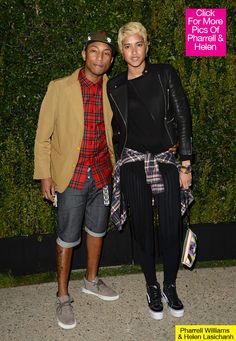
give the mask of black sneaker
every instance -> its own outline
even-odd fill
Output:
[[[174,284],[166,285],[164,284],[163,292],[162,296],[163,300],[163,302],[167,303],[170,311],[171,315],[175,317],[182,317],[184,314],[184,307],[181,301],[178,297],[176,290],[176,285]]]
[[[147,293],[146,293],[149,309],[150,314],[153,319],[160,320],[163,318],[163,311],[162,296],[159,283],[155,284],[157,285],[152,285],[148,286],[147,284]]]

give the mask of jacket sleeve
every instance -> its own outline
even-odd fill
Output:
[[[168,86],[170,90],[170,102],[171,108],[174,112],[177,124],[177,128],[179,141],[179,153],[182,160],[191,159],[192,155],[192,143],[191,120],[191,115],[189,107],[187,98],[183,88],[179,77],[174,69],[170,66],[168,78],[169,82]]]
[[[38,123],[35,141],[34,152],[34,179],[45,179],[51,177],[51,171],[50,167],[51,159],[51,139],[53,134],[55,122],[56,102],[57,95],[54,80],[49,85],[41,106]]]

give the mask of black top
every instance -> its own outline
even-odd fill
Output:
[[[145,89],[146,94],[145,99],[141,94],[143,93],[144,77],[149,78],[148,74],[128,81],[128,130],[126,147],[145,153],[146,151],[156,154],[166,151],[166,145],[162,142],[166,141],[164,137],[165,132],[164,123],[162,115],[158,114],[158,110],[153,111],[151,112],[147,105],[147,101],[150,103],[157,95],[157,89],[151,85],[151,82],[145,82],[145,86],[149,87]]]

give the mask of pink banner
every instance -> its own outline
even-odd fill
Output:
[[[213,9],[209,8],[186,8],[186,56],[199,56],[206,57],[217,56],[226,57],[226,9],[224,8]]]

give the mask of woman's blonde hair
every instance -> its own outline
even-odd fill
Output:
[[[118,35],[118,44],[120,52],[122,53],[122,45],[123,41],[128,35],[135,34],[139,34],[143,39],[146,46],[150,45],[149,44],[146,28],[139,22],[129,22],[121,27],[119,30]]]

